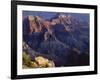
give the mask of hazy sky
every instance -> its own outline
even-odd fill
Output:
[[[55,12],[46,12],[32,11],[23,11],[23,18],[29,15],[34,15],[32,16],[37,15],[43,17],[45,19],[49,19],[54,17],[59,13]],[[77,13],[63,13],[67,15],[69,14],[73,16],[75,18],[81,21],[85,21],[89,22],[89,14]]]

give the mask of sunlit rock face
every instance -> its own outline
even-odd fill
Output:
[[[23,19],[23,46],[24,44],[23,51],[24,51],[28,53],[32,62],[29,62],[32,68],[33,66],[37,68],[38,67],[52,67],[69,66],[86,65],[88,65],[89,59],[89,25],[85,23],[85,29],[83,22],[78,21],[77,19],[70,15],[60,14],[50,20],[47,20],[39,16],[34,16],[30,15]],[[26,44],[28,45],[25,45]]]

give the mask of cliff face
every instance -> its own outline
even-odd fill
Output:
[[[74,18],[73,16],[69,15],[60,14],[50,20],[46,20],[38,16],[29,16],[23,20],[23,41],[32,49],[28,50],[28,53],[32,53],[30,52],[32,51],[36,51],[38,55],[42,55],[44,57],[49,58],[54,61],[56,67],[57,66],[66,66],[79,65],[88,65],[89,59],[88,54],[89,56],[89,25],[87,24],[82,24],[85,22],[81,22]],[[79,57],[84,57],[81,55],[85,55],[87,57],[85,57],[80,60],[81,58]],[[33,55],[30,54],[32,60],[33,57],[34,59]],[[81,61],[83,62],[78,62]]]

